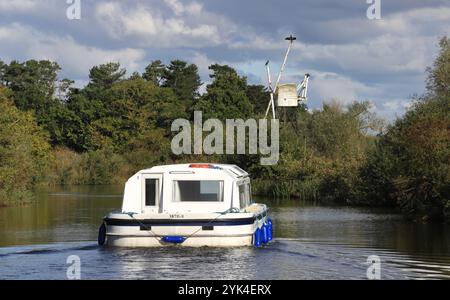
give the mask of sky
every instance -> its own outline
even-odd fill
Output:
[[[202,91],[210,80],[208,66],[214,63],[227,64],[235,68],[253,84],[266,84],[265,62],[269,59],[273,78],[280,67],[287,45],[284,38],[290,34],[297,36],[281,83],[299,82],[305,73],[311,74],[307,105],[312,109],[321,107],[324,102],[337,101],[344,105],[359,100],[371,101],[373,111],[390,121],[402,115],[410,104],[412,96],[422,94],[425,88],[426,68],[431,65],[438,51],[438,39],[445,35],[450,36],[450,0],[312,0],[308,1],[294,0],[154,0],[142,1],[130,0],[104,1],[84,0],[0,0],[0,59],[8,63],[12,60],[45,59],[57,61],[62,68],[60,77],[73,79],[79,87],[87,83],[89,70],[92,66],[113,61],[119,61],[130,76],[134,71],[142,72],[150,61],[158,59],[167,64],[174,58],[197,64],[203,82]],[[369,19],[366,12],[373,1],[380,1],[380,19]],[[80,19],[68,18],[67,12],[78,1],[80,5]]]

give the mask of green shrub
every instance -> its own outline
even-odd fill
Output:
[[[50,160],[50,146],[48,142],[48,134],[39,126],[38,126],[32,113],[19,111],[8,98],[8,91],[4,88],[0,87],[0,204],[6,205],[14,203],[20,203],[32,201],[32,196],[31,192],[34,187],[45,180]]]

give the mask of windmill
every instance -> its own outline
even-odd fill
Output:
[[[285,40],[289,41],[289,45],[285,54],[284,59],[277,77],[274,88],[272,85],[272,81],[269,63],[269,60],[265,63],[267,74],[268,85],[270,93],[270,98],[265,114],[266,119],[270,110],[272,111],[272,118],[275,119],[276,115],[274,98],[277,94],[277,107],[298,107],[299,102],[306,101],[307,97],[308,83],[310,76],[309,74],[305,74],[303,80],[298,84],[293,83],[289,83],[279,84],[286,65],[288,57],[296,37],[291,35],[285,38]]]

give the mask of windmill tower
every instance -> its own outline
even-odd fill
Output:
[[[307,100],[307,95],[308,83],[310,75],[305,73],[303,80],[299,84],[293,83],[285,83],[281,84],[280,81],[286,65],[288,57],[296,37],[291,35],[285,38],[289,43],[287,50],[285,54],[284,59],[277,77],[277,79],[274,88],[272,84],[271,74],[268,60],[265,65],[266,66],[268,85],[270,93],[270,98],[265,115],[266,119],[271,109],[272,113],[272,118],[275,119],[276,117],[275,100],[274,102],[275,95],[277,98],[276,104],[277,108],[281,108],[298,107],[299,103]]]

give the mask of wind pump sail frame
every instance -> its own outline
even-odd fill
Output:
[[[270,110],[272,111],[272,118],[274,119],[276,118],[275,109],[274,96],[277,91],[280,81],[286,65],[289,54],[293,46],[293,43],[297,38],[291,35],[284,39],[290,41],[287,49],[279,72],[276,80],[275,87],[272,86],[272,81],[269,63],[269,60],[265,63],[267,75],[268,85],[270,93],[270,98],[265,114],[266,119]],[[297,93],[297,101],[306,101],[307,99],[308,84],[310,75],[309,74],[305,74],[303,79],[301,83],[297,85],[296,91]]]

